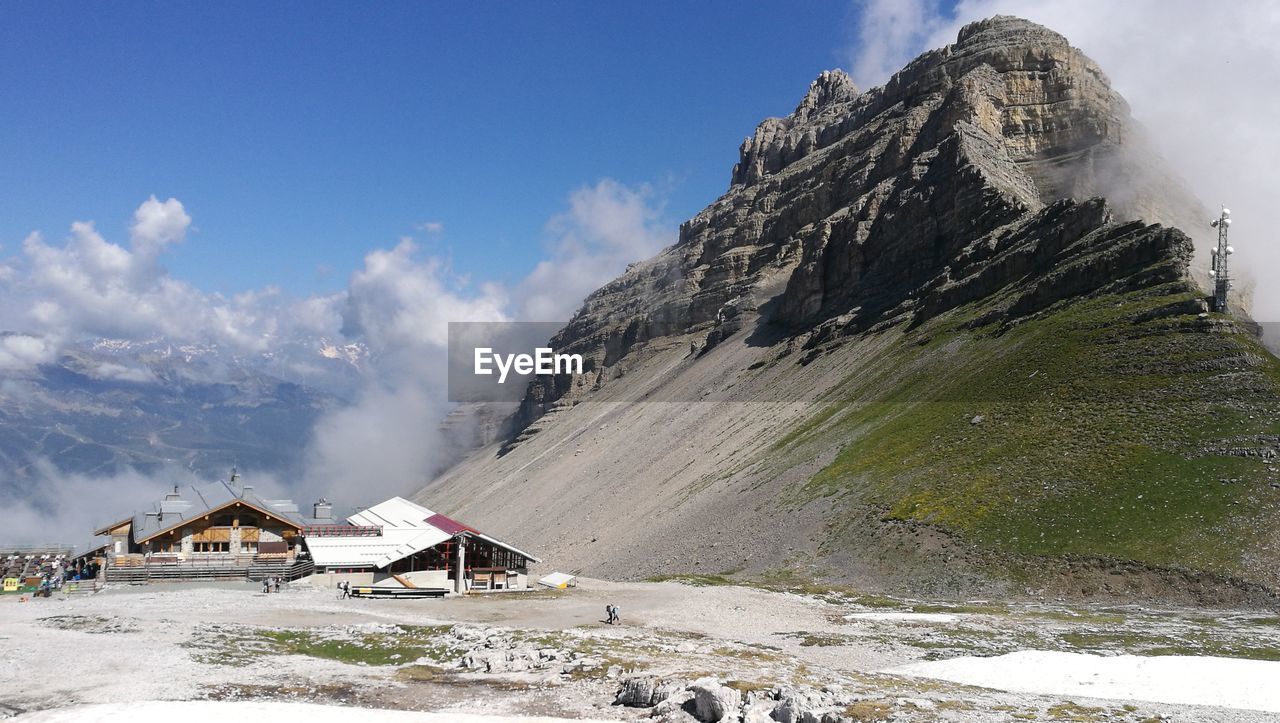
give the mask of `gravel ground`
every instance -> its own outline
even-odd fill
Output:
[[[0,713],[29,711],[23,718],[48,721],[55,710],[68,716],[93,704],[127,705],[150,701],[261,701],[342,705],[439,713],[596,719],[640,719],[648,711],[610,705],[622,679],[641,673],[684,682],[709,674],[745,691],[789,690],[842,691],[859,702],[856,714],[900,720],[1007,720],[1014,715],[1053,719],[1143,721],[1159,714],[1177,720],[1280,720],[1278,715],[1244,707],[1277,709],[1265,694],[1240,700],[1186,697],[1188,688],[1213,686],[1211,657],[1250,658],[1248,668],[1259,676],[1280,676],[1280,618],[1254,612],[925,602],[831,592],[785,592],[748,587],[583,580],[578,589],[429,600],[339,600],[330,591],[300,583],[280,594],[264,595],[253,584],[173,585],[113,589],[66,599],[0,600]],[[1107,700],[1059,685],[1064,674],[1039,657],[1022,665],[1033,672],[1003,692],[1001,678],[972,673],[1005,655],[1035,650],[1074,654],[1073,664],[1112,660]],[[1199,656],[1177,686],[1150,686],[1135,696],[1114,666],[1117,655]],[[551,659],[587,661],[587,668],[461,669],[466,649],[510,660],[510,650],[544,648],[558,651]],[[385,653],[410,639],[431,641],[433,658]],[[603,624],[605,603],[621,606],[622,626]],[[1178,657],[1158,661],[1164,675],[1177,675]],[[1215,706],[1178,705],[1178,701],[1213,701]],[[1078,678],[1091,675],[1088,667],[1070,672]],[[935,660],[952,663],[930,672]]]

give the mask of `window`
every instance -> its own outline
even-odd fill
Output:
[[[230,547],[228,542],[196,542],[193,546],[194,552],[199,553],[226,553],[230,551]]]
[[[257,542],[242,542],[240,552],[243,554],[256,554],[258,550]]]

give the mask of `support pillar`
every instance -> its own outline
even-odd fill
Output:
[[[465,542],[463,536],[456,537],[457,545],[455,588],[456,594],[464,594],[466,590],[465,585]]]

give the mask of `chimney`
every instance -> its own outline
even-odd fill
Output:
[[[313,506],[313,518],[317,520],[332,520],[332,504],[328,502],[322,497]]]

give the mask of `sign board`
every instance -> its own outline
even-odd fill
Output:
[[[12,592],[17,592],[20,586],[20,580],[17,578],[10,577],[3,579],[3,592],[7,593]]]

